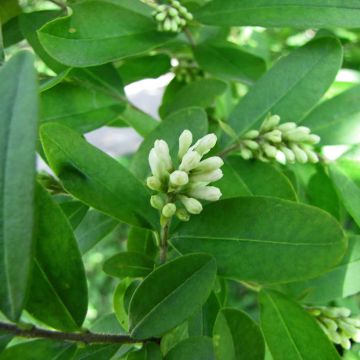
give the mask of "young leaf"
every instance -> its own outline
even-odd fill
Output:
[[[346,249],[346,240],[340,226],[328,213],[313,207],[279,199],[267,197],[241,197],[217,202],[205,207],[202,213],[177,228],[170,240],[174,247],[181,253],[202,252],[211,254],[216,258],[219,274],[223,277],[266,284],[287,282],[314,277],[327,271],[339,262]]]
[[[215,360],[215,356],[211,339],[207,337],[191,337],[180,342],[167,353],[165,360],[186,360],[190,359],[203,360]]]
[[[92,0],[72,5],[72,14],[55,20],[48,23],[38,31],[39,41],[49,54],[61,63],[75,67],[85,67],[103,64],[114,60],[148,51],[163,44],[172,37],[167,34],[156,31],[156,23],[150,18],[122,4],[109,1]],[[116,19],[116,21],[109,21],[109,19]]]
[[[155,140],[159,139],[163,139],[168,143],[172,157],[177,159],[178,143],[180,134],[186,129],[191,131],[195,140],[199,138],[207,133],[207,119],[205,111],[199,108],[187,108],[189,109],[184,109],[172,114],[159,124],[145,139],[135,155],[131,164],[131,171],[139,178],[144,180],[148,173],[149,175],[150,169],[148,162],[148,156],[151,149],[154,145]]]
[[[144,185],[121,164],[85,141],[79,134],[64,126],[54,123],[41,126],[41,139],[49,164],[62,181],[65,188],[76,197],[85,203],[107,214],[132,225],[149,228],[158,226],[156,213],[151,207],[149,201],[149,194]]]
[[[260,0],[255,2],[251,0],[227,0],[225,3],[220,0],[214,0],[195,13],[196,19],[206,24],[225,26],[251,26],[274,27],[314,28],[331,27],[335,27],[356,28],[360,27],[360,5],[351,0],[290,0],[286,1],[282,0]]]
[[[291,283],[286,286],[285,289],[296,296],[301,296],[303,301],[310,303],[316,303],[323,304],[333,300],[347,297],[356,294],[360,292],[360,235],[349,235],[348,247],[344,257],[340,263],[335,268],[319,277],[300,283]]]
[[[87,286],[84,268],[78,248],[70,224],[59,206],[41,186],[37,184],[36,192],[37,227],[36,232],[36,248],[32,282],[29,298],[26,307],[30,314],[52,327],[67,331],[75,330],[80,328],[87,312]]]
[[[0,222],[0,309],[8,317],[13,320],[17,320],[23,307],[27,290],[32,256],[33,228],[33,207],[35,172],[35,153],[37,133],[37,117],[38,109],[36,73],[34,67],[34,56],[28,52],[20,52],[11,58],[9,62],[0,68]]]
[[[161,354],[160,349],[158,345],[154,343],[146,343],[141,350],[129,353],[128,357],[127,355],[127,360],[162,360],[163,358]]]
[[[234,109],[228,121],[239,136],[251,128],[257,128],[268,113],[277,114],[281,117],[282,122],[293,121],[300,122],[304,117],[320,99],[332,83],[340,67],[342,60],[342,49],[338,40],[334,38],[319,38],[294,51],[287,56],[281,59],[262,77],[256,83]]]
[[[214,327],[213,338],[216,356],[217,359],[238,360],[264,360],[265,346],[263,336],[258,325],[245,313],[239,310],[228,308],[224,308],[219,313]]]
[[[125,297],[126,291],[130,285],[131,284],[131,280],[127,278],[120,281],[115,290],[113,297],[113,306],[117,320],[118,320],[122,328],[128,331],[129,326],[128,321],[128,316],[127,309],[125,309]]]
[[[215,261],[211,256],[203,254],[192,254],[178,258],[159,267],[146,278],[144,280],[136,290],[130,302],[129,312],[130,334],[136,339],[142,339],[160,336],[167,331],[178,325],[184,321],[200,306],[204,304],[208,297],[215,281],[216,271],[216,265]]]
[[[133,252],[124,252],[115,255],[105,261],[103,268],[104,272],[112,276],[121,278],[130,277],[143,277],[151,273],[155,265],[151,258],[141,253]]]
[[[267,344],[272,354],[273,360],[340,360],[340,356],[336,352],[335,348],[312,316],[309,314],[299,305],[278,292],[267,290],[261,290],[259,299],[261,308],[261,325],[265,338]]]
[[[254,55],[235,45],[228,42],[212,44],[202,44],[194,49],[194,54],[197,61],[204,70],[222,79],[238,81],[251,84],[257,80],[266,70],[266,65],[264,60]]]

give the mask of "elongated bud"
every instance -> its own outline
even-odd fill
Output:
[[[305,163],[308,161],[308,157],[304,150],[303,150],[298,146],[296,144],[292,144],[294,145],[291,145],[291,149],[293,152],[297,161],[300,163]]]
[[[163,198],[159,195],[152,195],[150,199],[150,203],[153,208],[160,210],[162,210],[165,204],[165,202]]]
[[[188,197],[183,195],[180,195],[179,198],[182,203],[187,211],[191,214],[199,214],[202,210],[203,209],[201,203],[197,200],[193,198]]]
[[[294,142],[303,142],[307,140],[309,135],[310,130],[307,128],[303,127],[299,127],[284,133],[283,134],[284,139]]]
[[[356,334],[352,336],[353,341],[357,343],[360,343],[360,329],[357,329],[357,330]]]
[[[274,143],[280,143],[282,140],[282,134],[280,130],[275,129],[270,132],[267,133],[262,136],[269,141],[273,142]]]
[[[177,16],[179,14],[178,10],[172,7],[170,7],[168,11],[169,15],[173,17]]]
[[[259,149],[259,144],[256,142],[252,140],[244,140],[242,141],[243,145],[252,150],[256,150]]]
[[[196,174],[191,175],[190,180],[193,182],[204,182],[208,183],[217,181],[222,178],[223,174],[221,170],[220,169],[216,169],[208,172],[194,173]]]
[[[168,144],[163,140],[156,140],[154,146],[155,151],[158,158],[164,163],[166,170],[170,170],[172,167],[172,161],[170,156]]]
[[[263,145],[262,143],[262,148],[267,157],[271,158],[275,158],[277,154],[277,148],[269,144],[265,143]]]
[[[251,130],[247,132],[243,137],[245,139],[249,139],[251,140],[257,138],[259,135],[259,131],[257,130]]]
[[[170,31],[172,27],[172,24],[171,19],[167,18],[166,18],[163,23],[163,29],[166,31]]]
[[[293,151],[284,146],[282,146],[281,148],[280,146],[280,151],[284,154],[287,161],[291,163],[293,163],[295,160],[295,155]]]
[[[169,218],[173,216],[175,214],[176,210],[176,205],[172,203],[167,203],[162,209],[162,215],[165,217]]]
[[[154,176],[150,176],[152,177],[148,177],[146,181],[148,187],[152,190],[157,191],[161,191],[161,189],[162,185],[160,180],[156,177]]]
[[[350,350],[351,348],[351,343],[349,339],[344,336],[343,336],[340,343],[342,347],[346,350]]]
[[[154,148],[150,150],[149,157],[149,164],[153,175],[156,177],[160,179],[164,178],[164,176],[167,176],[167,171],[165,165],[165,163],[159,159],[156,153]]]
[[[243,159],[247,160],[252,158],[253,156],[253,155],[252,151],[246,148],[242,147],[240,150],[240,154],[243,158]]]
[[[314,145],[320,142],[321,140],[320,136],[319,136],[315,134],[309,134],[305,142],[308,144]]]
[[[278,115],[274,115],[266,118],[260,128],[261,132],[267,132],[272,130],[278,125],[280,121],[280,117]]]
[[[322,320],[323,322],[329,330],[331,330],[336,331],[338,327],[337,323],[333,320],[329,318],[323,318]]]
[[[192,133],[188,130],[184,130],[180,136],[179,139],[179,150],[178,155],[181,160],[190,147],[192,143],[193,139]]]
[[[219,200],[222,194],[220,190],[216,187],[212,186],[204,186],[202,187],[198,187],[194,188],[189,191],[189,195],[195,198],[210,201],[215,201]]]
[[[202,156],[208,153],[215,145],[217,141],[217,138],[215,134],[208,134],[203,137],[204,138],[199,139],[195,146],[194,145],[194,150],[197,152]]]
[[[184,209],[177,209],[176,214],[177,218],[182,221],[187,222],[185,221],[189,221],[190,218],[190,214]]]
[[[204,160],[203,159],[195,169],[194,167],[194,172],[205,172],[214,170],[218,169],[224,164],[223,160],[219,157],[218,156],[214,156]]]
[[[312,163],[317,163],[319,160],[318,155],[313,151],[304,147],[303,149],[305,152],[307,156],[309,161]]]
[[[189,182],[189,178],[187,173],[183,171],[177,170],[170,174],[170,182],[173,186],[177,187],[185,185]]]
[[[182,161],[179,167],[179,169],[183,171],[188,172],[193,169],[199,165],[201,159],[201,155],[198,152],[189,150],[184,156],[183,155]]]
[[[278,130],[283,131],[281,132],[286,132],[290,130],[295,129],[297,127],[296,123],[292,122],[288,122],[281,124],[278,126]]]

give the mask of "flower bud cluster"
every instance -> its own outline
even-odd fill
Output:
[[[259,130],[251,130],[244,135],[240,141],[240,154],[245,159],[255,158],[266,162],[281,157],[283,157],[287,162],[292,163],[296,162],[303,163],[309,162],[314,163],[318,162],[318,156],[313,150],[313,145],[317,144],[320,140],[319,136],[311,133],[310,129],[303,126],[299,126],[295,123],[291,122],[280,124],[280,117],[276,115],[266,117]]]
[[[179,64],[175,67],[173,69],[176,79],[180,82],[190,83],[191,82],[202,79],[205,77],[204,71],[198,67],[198,66],[194,60],[190,59],[182,58],[184,59],[179,59]]]
[[[172,216],[176,215],[181,221],[188,221],[191,214],[199,214],[203,208],[199,200],[218,201],[222,194],[219,189],[209,184],[218,180],[224,175],[220,168],[223,164],[223,160],[219,157],[215,156],[204,159],[203,158],[216,144],[217,138],[215,134],[209,134],[201,138],[193,144],[193,138],[192,133],[188,130],[184,130],[179,138],[178,159],[173,162],[170,155],[168,144],[163,140],[156,140],[149,154],[149,162],[152,174],[147,180],[147,186],[158,193],[150,198],[150,204],[161,212],[161,225],[164,226]]]
[[[193,16],[179,1],[175,0],[170,0],[169,5],[162,4],[157,6],[153,13],[153,17],[154,17],[158,24],[158,30],[164,32],[170,32],[177,33],[181,31],[187,24],[187,22],[193,20]]]
[[[351,340],[357,343],[360,343],[360,317],[351,317],[351,312],[348,308],[340,307],[312,307],[307,309],[310,314],[314,316],[318,324],[333,343],[341,345],[345,349],[351,349]]]

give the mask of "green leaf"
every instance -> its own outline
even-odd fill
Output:
[[[281,117],[282,122],[293,121],[297,122],[301,121],[324,94],[333,81],[341,65],[342,59],[342,49],[338,40],[334,38],[319,38],[292,52],[287,56],[282,58],[262,77],[256,83],[234,109],[229,118],[229,122],[238,135],[241,135],[251,128],[257,128],[268,113],[277,114]]]
[[[238,183],[241,183],[245,184],[247,190],[249,190],[249,194],[263,196],[269,196],[281,198],[287,200],[296,201],[297,197],[296,193],[292,185],[286,176],[277,168],[275,166],[268,163],[264,163],[259,161],[247,161],[238,156],[231,156],[226,159],[226,163],[231,166],[234,172],[236,172],[236,177],[241,180],[236,181],[236,188]],[[230,190],[224,189],[226,193]],[[225,180],[226,185],[229,181]],[[239,192],[238,196],[243,195]]]
[[[352,217],[359,227],[360,225],[360,188],[353,179],[350,178],[341,166],[340,162],[337,164],[330,164],[329,169],[329,173],[339,197],[343,204],[346,209]],[[359,165],[354,160],[353,165],[360,169]],[[351,162],[351,160],[348,161]]]
[[[164,360],[186,360],[190,359],[203,360],[215,360],[215,356],[211,339],[207,337],[194,337],[183,340],[179,343],[169,351]]]
[[[158,226],[156,212],[151,207],[149,201],[149,193],[143,184],[137,179],[123,166],[115,160],[88,143],[78,134],[72,130],[61,125],[53,123],[42,125],[41,130],[41,140],[49,163],[54,172],[58,175],[66,189],[73,195],[83,202],[121,221],[137,226],[150,228]]]
[[[4,350],[10,341],[12,340],[13,336],[12,334],[7,334],[5,330],[5,332],[1,331],[0,334],[0,353]]]
[[[138,178],[143,179],[150,173],[150,168],[148,162],[148,156],[151,149],[154,145],[155,140],[160,139],[164,139],[169,145],[171,155],[173,159],[177,158],[178,144],[178,140],[181,133],[186,129],[190,130],[193,134],[195,140],[199,138],[207,133],[207,119],[205,111],[199,108],[187,108],[189,109],[184,109],[172,114],[159,124],[160,125],[146,137],[135,155],[131,164],[131,170]]]
[[[351,235],[349,238],[348,247],[344,257],[338,265],[330,271],[319,277],[300,283],[291,283],[287,285],[285,289],[296,296],[301,296],[303,301],[310,303],[316,303],[323,304],[333,300],[347,297],[356,294],[360,291],[360,235]]]
[[[213,339],[215,348],[216,358],[220,360],[222,359],[233,360],[264,360],[265,346],[263,336],[258,325],[245,313],[239,310],[229,308],[225,308],[220,311],[216,320],[213,335]]]
[[[36,231],[36,249],[32,281],[29,298],[26,307],[29,313],[43,322],[55,328],[67,331],[79,329],[84,321],[87,311],[87,286],[85,272],[80,253],[69,222],[58,206],[44,188],[38,185],[36,191],[37,226]]]
[[[125,309],[125,296],[127,288],[129,287],[131,283],[130,279],[127,278],[120,281],[115,290],[113,297],[113,306],[116,316],[117,319],[122,327],[123,328],[124,328],[127,332],[129,327],[128,320],[128,316],[127,309]]]
[[[84,348],[78,348],[78,349],[75,355],[71,360],[108,360],[112,358],[117,352],[119,349],[119,345],[117,344],[110,344],[105,345],[99,344],[93,344],[89,345]]]
[[[174,95],[173,101],[163,103],[160,109],[160,114],[162,118],[163,118],[174,112],[185,108],[194,107],[202,107],[204,108],[212,105],[216,98],[225,92],[227,85],[224,81],[219,80],[215,79],[201,79],[192,82],[180,88]]]
[[[18,0],[2,0],[1,4],[0,5],[0,22],[2,25],[8,22],[8,21],[16,16],[21,13],[21,8],[19,4],[18,5]]]
[[[132,227],[129,231],[128,235],[127,244],[127,250],[130,251],[142,253],[152,258],[154,258],[158,250],[158,249],[155,243],[153,233],[148,230],[136,227]]]
[[[55,20],[48,23],[39,30],[38,34],[41,44],[50,55],[60,62],[69,66],[84,67],[98,65],[129,56],[136,55],[154,48],[163,44],[172,38],[167,34],[156,31],[156,23],[150,17],[143,15],[120,3],[116,4],[112,2],[91,0],[72,5],[73,14]],[[116,21],[109,21],[109,19],[116,19]]]
[[[74,233],[81,253],[84,254],[92,248],[114,230],[118,226],[119,222],[112,218],[96,210],[92,209],[89,210],[84,218],[77,228],[76,228]]]
[[[67,67],[57,61],[48,54],[40,43],[38,37],[37,32],[43,25],[59,16],[61,16],[62,12],[57,10],[49,10],[47,11],[36,11],[28,13],[22,13],[19,18],[19,23],[20,29],[22,33],[25,37],[28,42],[36,53],[44,62],[48,67],[57,73],[63,71]]]
[[[328,100],[323,102],[312,111],[301,123],[305,126],[311,128],[312,132],[320,136],[321,138],[321,145],[355,144],[360,142],[360,105],[359,101],[360,93],[360,86],[355,86]]]
[[[223,42],[225,43],[210,44],[202,44],[194,49],[194,55],[200,67],[211,74],[223,79],[238,81],[251,84],[257,80],[266,70],[266,65],[264,60],[229,42]]]
[[[130,277],[143,277],[147,275],[153,271],[155,265],[152,259],[145,255],[141,253],[133,252],[123,252],[113,256],[104,262],[103,268],[104,272],[112,276],[121,278]]]
[[[259,299],[261,308],[261,325],[266,341],[274,360],[339,360],[340,358],[330,341],[311,315],[309,314],[299,305],[278,292],[267,290],[261,290]]]
[[[247,281],[252,281],[265,284],[289,282],[314,277],[330,269],[339,262],[346,249],[346,240],[340,226],[328,213],[313,207],[275,198],[263,197],[241,197],[220,201],[206,206],[201,214],[192,218],[190,222],[180,225],[172,236],[170,241],[180,253],[202,252],[212,254],[217,261],[219,275],[228,278]]]
[[[89,208],[81,202],[76,200],[71,200],[67,201],[61,202],[59,204],[63,212],[64,212],[68,219],[73,229],[75,229],[81,222],[86,215],[88,211]]]
[[[10,61],[0,68],[0,206],[0,309],[8,317],[13,320],[17,320],[23,307],[27,289],[32,256],[33,228],[33,207],[35,172],[35,153],[37,133],[37,95],[38,91],[34,66],[34,56],[28,52],[21,52],[10,59]]]
[[[251,26],[274,27],[314,28],[331,27],[335,27],[356,28],[360,27],[360,4],[351,0],[259,0],[255,2],[251,0],[245,0],[241,1],[233,0],[227,0],[225,4],[222,0],[216,0],[205,6],[195,13],[196,19],[206,24],[225,26]]]
[[[13,360],[17,359],[26,360],[42,359],[53,360],[68,360],[72,359],[74,354],[76,350],[76,345],[58,341],[52,340],[33,340],[31,341],[23,342],[8,348],[0,355],[0,360]]]
[[[161,356],[160,348],[157,344],[153,343],[146,343],[141,350],[129,353],[128,357],[127,355],[127,360],[159,360],[163,359],[162,354]]]
[[[170,71],[171,65],[171,60],[169,56],[165,54],[158,54],[154,55],[149,55],[135,58],[131,58],[122,62],[118,68],[119,73],[122,79],[125,84],[129,84],[136,81],[148,78],[156,78]]]
[[[160,336],[169,330],[180,324],[185,320],[200,306],[204,304],[209,295],[215,280],[216,272],[216,265],[215,261],[211,256],[203,254],[192,254],[178,258],[159,267],[146,278],[144,280],[136,290],[130,302],[129,313],[130,333],[133,338],[140,339],[155,337]]]

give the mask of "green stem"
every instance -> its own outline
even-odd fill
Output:
[[[186,26],[183,30],[183,31],[187,38],[192,48],[195,48],[196,46],[196,44],[191,32],[189,28]]]
[[[261,286],[259,286],[259,285],[247,282],[241,281],[240,283],[245,287],[250,290],[255,292],[259,292],[261,290]]]
[[[239,149],[239,144],[234,144],[220,152],[218,154],[219,157],[223,158],[230,153]]]
[[[162,231],[160,241],[160,263],[162,264],[166,262],[168,246],[169,229],[170,221],[170,219],[163,228],[162,226]]]

